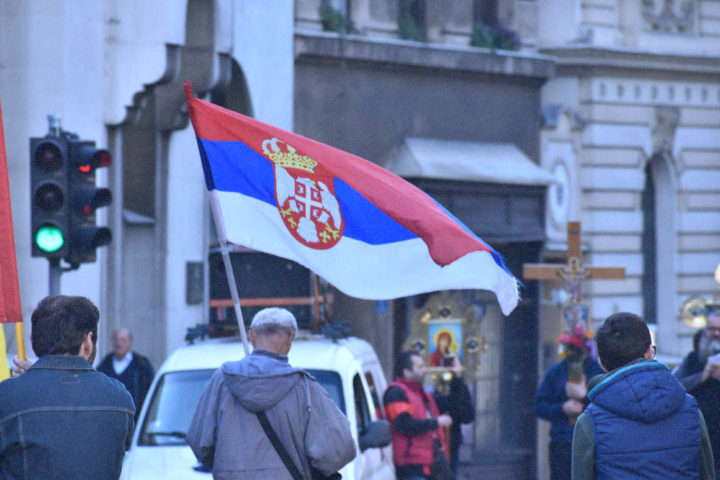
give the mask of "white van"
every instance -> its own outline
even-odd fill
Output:
[[[124,458],[121,480],[198,479],[211,480],[211,474],[198,462],[184,439],[200,396],[214,371],[227,361],[239,360],[244,357],[243,345],[238,338],[221,338],[203,341],[177,349],[164,363],[158,372],[149,391],[141,412],[131,446]],[[352,337],[334,341],[321,336],[299,332],[288,355],[291,365],[303,368],[313,375],[328,392],[338,407],[349,419],[357,450],[356,459],[341,470],[342,478],[348,480],[391,480],[395,478],[390,442],[390,428],[384,420],[380,398],[386,386],[386,381],[376,354],[367,341]]]

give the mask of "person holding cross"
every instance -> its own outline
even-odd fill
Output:
[[[563,310],[564,324],[564,332],[559,339],[561,346],[566,345],[565,358],[549,368],[536,394],[534,402],[536,416],[551,422],[549,453],[551,480],[570,479],[571,457],[571,446],[575,422],[587,405],[587,382],[603,371],[592,353],[593,349],[589,346],[587,308],[583,311],[581,303],[581,284],[583,280],[606,279],[625,279],[625,269],[621,267],[598,267],[584,264],[581,245],[581,222],[567,222],[567,264],[524,264],[523,275],[525,279],[557,281],[564,280],[569,297],[569,303]]]
[[[571,450],[574,425],[578,417],[582,414],[588,403],[587,396],[587,382],[595,376],[604,373],[594,356],[587,354],[582,362],[582,373],[580,379],[569,379],[570,364],[576,359],[569,356],[549,368],[534,398],[534,408],[537,416],[551,423],[550,434],[549,457],[551,480],[566,480],[570,478],[571,466]]]

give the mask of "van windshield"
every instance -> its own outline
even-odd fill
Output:
[[[168,372],[162,375],[149,401],[149,407],[138,440],[138,445],[149,446],[186,445],[185,437],[200,397],[215,370],[203,370]],[[340,410],[345,413],[345,405],[340,376],[335,372],[324,370],[306,369],[324,387]]]

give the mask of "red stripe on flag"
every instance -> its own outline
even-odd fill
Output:
[[[0,293],[4,309],[0,313],[0,323],[22,322],[22,315],[15,247],[10,194],[7,162],[1,104],[0,107]]]
[[[325,170],[335,177],[343,180],[390,217],[422,239],[427,246],[431,257],[440,266],[448,265],[466,254],[476,251],[493,251],[484,242],[466,231],[452,219],[423,191],[378,165],[362,158],[314,140],[281,129],[194,97],[187,81],[185,87],[188,104],[188,110],[197,138],[215,141],[241,141],[264,157],[262,146],[264,139],[275,137],[293,146],[299,155],[306,155],[321,163]]]

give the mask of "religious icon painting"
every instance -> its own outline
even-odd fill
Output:
[[[444,318],[440,319],[430,319],[428,322],[428,366],[431,368],[448,368],[452,366],[457,357],[462,364],[463,356],[462,348],[463,342],[463,320],[458,318]]]
[[[427,297],[424,303],[413,310],[410,334],[403,343],[403,350],[414,350],[423,357],[430,373],[425,381],[441,392],[445,383],[447,387],[452,376],[449,371],[457,358],[462,368],[466,379],[476,378],[480,370],[480,358],[489,346],[480,329],[481,318],[485,313],[485,305],[495,305],[495,300],[488,291],[479,290],[475,291],[443,291],[434,293]],[[477,305],[484,305],[481,310]]]
[[[590,316],[589,305],[581,304],[571,304],[564,307],[562,311],[563,321],[563,331],[567,333],[585,333],[589,328]]]

